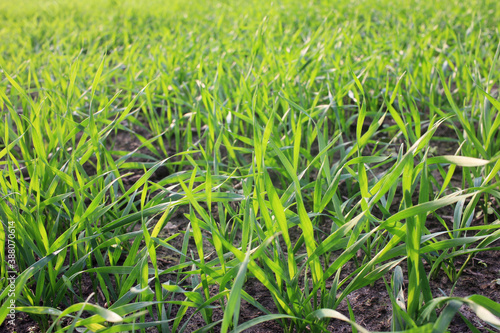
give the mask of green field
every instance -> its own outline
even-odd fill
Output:
[[[0,236],[0,332],[337,332],[401,331],[412,332],[493,332],[500,327],[500,127],[500,2],[492,0],[471,1],[377,0],[297,1],[187,1],[9,0],[0,2]]]

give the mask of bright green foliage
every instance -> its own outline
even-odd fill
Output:
[[[162,332],[188,332],[194,316],[205,321],[199,332],[214,330],[240,332],[265,321],[276,320],[286,332],[328,332],[330,323],[340,320],[351,324],[353,331],[368,332],[357,323],[347,296],[355,291],[393,275],[387,291],[392,303],[392,331],[445,332],[462,305],[468,306],[491,328],[500,326],[500,305],[482,296],[456,297],[431,294],[432,278],[444,274],[455,284],[478,251],[494,250],[500,235],[500,101],[499,96],[500,10],[498,1],[390,1],[386,0],[338,1],[144,1],[56,1],[20,0],[0,3],[0,248],[8,246],[9,221],[15,223],[17,310],[31,314],[43,331],[123,332],[155,327]],[[6,321],[10,300],[7,276],[7,252],[0,252],[0,322]],[[259,282],[276,304],[272,311],[259,303],[245,287],[249,279]],[[266,314],[246,322],[239,320],[242,300]],[[178,213],[185,222],[171,235],[163,232]],[[341,301],[348,301],[349,314],[337,311]],[[92,276],[92,294],[85,293],[87,277]],[[441,231],[429,230],[429,223],[442,224]],[[166,266],[160,264],[165,256],[176,258]],[[466,262],[458,266],[456,257],[466,255]],[[441,212],[452,211],[452,219]]]

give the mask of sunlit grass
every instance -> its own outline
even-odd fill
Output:
[[[16,223],[16,310],[31,314],[43,332],[72,331],[85,326],[88,332],[123,332],[155,327],[162,332],[187,332],[193,318],[202,318],[206,326],[199,331],[239,332],[265,321],[276,320],[286,332],[328,332],[332,318],[345,321],[360,332],[366,331],[351,313],[336,311],[350,293],[384,280],[393,307],[392,331],[444,332],[463,303],[492,328],[500,326],[500,304],[481,296],[432,295],[430,283],[440,273],[456,284],[476,252],[498,249],[500,181],[499,9],[496,1],[344,1],[333,4],[295,1],[262,2],[224,2],[96,1],[22,2],[0,2],[0,208],[1,229],[7,230],[9,220]],[[275,309],[266,308],[244,287],[247,279],[257,279],[274,300]],[[5,321],[9,309],[7,265],[1,265],[0,322]],[[244,323],[239,318],[242,298],[265,315]],[[179,211],[184,222],[170,235],[163,231]],[[160,263],[163,256],[176,258],[166,266]],[[0,245],[6,246],[5,232],[0,232]],[[450,211],[453,219],[442,217],[442,210]],[[429,230],[430,223],[443,227]],[[86,289],[92,276],[91,294]]]

